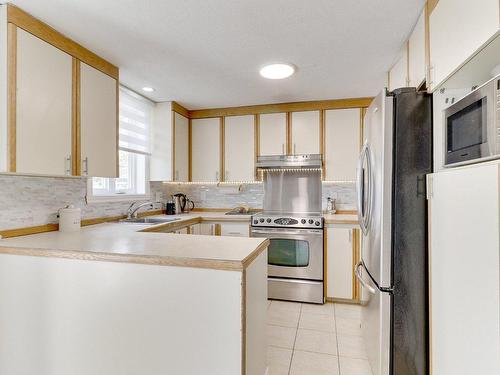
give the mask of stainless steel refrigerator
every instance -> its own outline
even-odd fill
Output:
[[[425,175],[432,172],[432,98],[430,94],[416,92],[415,88],[404,88],[391,92],[383,91],[374,100],[366,112],[364,130],[364,143],[359,160],[357,177],[358,209],[362,231],[361,261],[356,265],[355,273],[362,285],[362,329],[370,364],[374,375],[428,375],[428,296],[427,267],[427,209],[425,189]]]

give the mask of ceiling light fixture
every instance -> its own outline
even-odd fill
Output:
[[[272,64],[264,66],[260,71],[260,75],[268,79],[282,79],[287,78],[294,74],[295,70],[294,66],[290,64],[280,63],[275,63],[277,64]]]
[[[144,87],[141,89],[145,92],[154,92],[155,90],[154,88],[150,87]]]

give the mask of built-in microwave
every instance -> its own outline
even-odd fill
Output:
[[[500,158],[500,76],[497,76],[452,105],[445,110],[445,125],[444,132],[445,146],[444,165],[448,167],[478,162],[491,159]]]

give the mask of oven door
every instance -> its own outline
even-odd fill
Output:
[[[252,228],[251,233],[251,237],[259,237],[268,238],[270,242],[268,249],[268,276],[272,277],[293,278],[312,280],[323,280],[323,230],[307,229],[277,228]]]

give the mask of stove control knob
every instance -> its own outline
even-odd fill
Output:
[[[261,217],[260,222],[263,223],[264,221],[263,217],[262,219]]]
[[[267,223],[271,223],[271,219],[269,217],[266,221]]]
[[[310,223],[308,224],[312,224],[315,222],[311,219],[310,218],[308,222]]]
[[[306,220],[304,219],[302,219],[301,222],[302,224],[306,224]]]
[[[254,224],[258,224],[258,220],[254,220]]]
[[[320,221],[316,221],[315,224],[316,226],[320,226]]]

